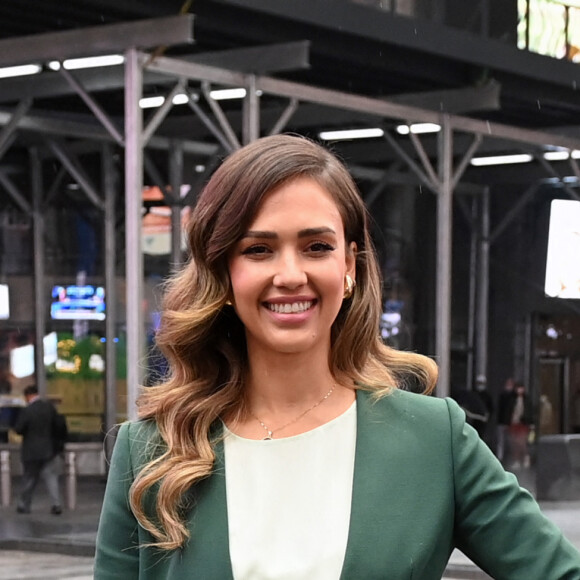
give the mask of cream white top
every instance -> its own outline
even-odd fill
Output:
[[[226,483],[230,555],[235,580],[338,580],[343,566],[348,536],[354,466],[356,434],[356,401],[346,412],[328,423],[305,433],[292,437],[263,441],[250,440],[237,436],[226,428],[224,441],[226,472]]]

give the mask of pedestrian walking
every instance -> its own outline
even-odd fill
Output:
[[[24,390],[24,395],[27,405],[21,412],[14,428],[17,433],[22,436],[21,457],[23,468],[22,488],[17,505],[17,512],[23,514],[30,513],[33,494],[40,479],[43,479],[51,501],[51,514],[58,515],[62,513],[62,507],[59,478],[62,467],[61,454],[64,449],[67,434],[64,419],[57,411],[51,402],[40,397],[36,385],[29,385]]]

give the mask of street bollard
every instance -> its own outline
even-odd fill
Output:
[[[11,481],[10,458],[10,450],[2,450],[0,453],[0,476],[1,498],[2,507],[9,507],[11,500]]]
[[[77,493],[77,483],[76,460],[76,453],[71,451],[65,453],[66,475],[65,486],[67,507],[70,511],[76,509]]]

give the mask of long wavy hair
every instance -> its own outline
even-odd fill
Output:
[[[228,268],[228,254],[249,227],[266,195],[283,184],[300,177],[313,178],[333,196],[342,217],[346,243],[356,242],[356,287],[351,298],[345,299],[331,330],[330,370],[335,377],[346,378],[354,387],[372,390],[381,395],[412,382],[426,392],[433,390],[437,375],[436,365],[431,359],[414,353],[398,351],[381,343],[378,326],[382,303],[381,282],[377,261],[369,232],[367,212],[353,179],[340,161],[325,148],[303,137],[279,135],[259,139],[231,154],[215,172],[201,193],[187,228],[190,256],[186,265],[167,282],[161,324],[155,341],[169,362],[170,374],[162,384],[144,389],[138,401],[140,418],[154,420],[163,443],[163,452],[151,458],[135,479],[130,492],[131,507],[141,525],[151,533],[159,549],[170,550],[183,546],[189,536],[184,520],[186,492],[197,482],[211,474],[215,459],[215,431],[212,427],[218,419],[245,414],[244,384],[248,363],[244,327],[228,302],[231,292]],[[152,515],[144,507],[151,493],[155,494],[156,513]]]

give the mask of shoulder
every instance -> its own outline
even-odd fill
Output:
[[[359,406],[359,419],[365,421],[376,424],[382,424],[394,429],[411,429],[419,433],[437,433],[448,436],[453,425],[461,426],[466,415],[452,399],[414,393],[407,391],[396,389],[378,399],[374,393],[367,391],[360,391],[356,401]]]
[[[128,421],[120,425],[116,438],[115,449],[120,453],[124,452],[130,455],[135,465],[143,465],[155,457],[161,454],[166,448],[155,422],[151,420],[138,420],[136,421]]]
[[[451,409],[452,412],[460,407],[451,399],[415,393],[399,389],[393,389],[392,391],[384,395],[378,397],[371,391],[361,391],[358,398],[359,402],[371,412],[396,413],[411,418],[415,417],[424,418],[425,416],[434,417],[448,417]]]

